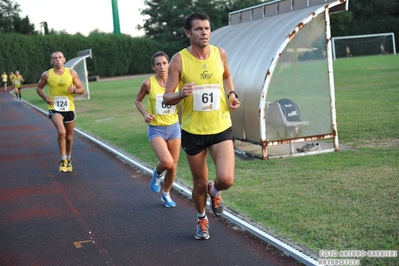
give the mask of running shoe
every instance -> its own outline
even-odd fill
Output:
[[[201,219],[197,219],[197,228],[196,230],[195,239],[202,240],[210,239],[209,238],[210,236],[208,231],[209,225],[208,219],[205,215],[205,218]]]
[[[67,172],[72,172],[73,170],[72,164],[71,160],[67,160]]]
[[[221,193],[219,191],[219,195],[214,196],[214,195],[211,194],[211,188],[214,182],[210,181],[208,183],[207,189],[208,187],[208,193],[211,199],[211,206],[213,213],[217,216],[218,216],[222,215],[224,207],[223,206],[223,202],[221,197]]]
[[[156,167],[155,167],[153,171],[153,174],[150,182],[150,186],[151,188],[154,193],[158,193],[160,192],[160,188],[161,176],[157,174]]]
[[[176,207],[176,203],[171,199],[170,194],[166,195],[162,193],[161,200],[165,203],[165,207],[170,208]]]
[[[59,172],[67,172],[67,160],[61,160],[59,164]]]

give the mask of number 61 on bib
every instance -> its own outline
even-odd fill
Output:
[[[194,107],[194,111],[202,111],[200,112],[208,111],[212,111],[219,110],[220,108],[220,85],[216,84],[211,84],[207,85],[200,85],[194,86],[193,99]]]

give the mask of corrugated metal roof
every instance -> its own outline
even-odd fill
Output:
[[[227,26],[214,31],[211,37],[211,44],[222,47],[226,52],[228,56],[230,70],[233,77],[235,88],[241,102],[241,107],[232,112],[233,126],[233,133],[236,138],[260,143],[265,140],[261,133],[261,124],[264,119],[261,115],[265,105],[265,100],[267,93],[267,87],[276,65],[281,54],[290,41],[302,27],[318,15],[324,13],[325,10],[345,2],[344,0],[331,2],[317,5],[297,10]]]

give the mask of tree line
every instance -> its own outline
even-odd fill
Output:
[[[170,55],[187,46],[189,42],[184,33],[183,25],[185,16],[194,10],[207,13],[212,19],[212,30],[228,25],[228,16],[230,12],[267,2],[260,0],[144,0],[145,8],[141,10],[141,14],[150,17],[142,24],[135,27],[144,31],[146,36],[140,37],[132,37],[128,35],[115,36],[111,33],[104,33],[94,29],[87,37],[79,33],[72,35],[65,32],[56,32],[46,21],[42,22],[40,31],[36,30],[28,17],[20,17],[21,8],[17,1],[9,0],[0,0],[0,71],[13,71],[18,70],[22,73],[28,82],[36,82],[42,71],[49,69],[49,55],[56,50],[61,50],[69,60],[74,57],[79,50],[92,49],[93,58],[87,60],[87,66],[90,74],[103,77],[147,73],[152,71],[150,64],[152,54],[159,49]],[[396,39],[396,46],[398,46],[399,26],[399,0],[349,0],[349,11],[331,15],[331,30],[332,36],[342,36],[394,32]]]

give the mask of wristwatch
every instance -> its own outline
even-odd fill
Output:
[[[232,94],[233,93],[238,100],[238,96],[235,91],[230,91],[228,94],[227,98],[229,99],[231,93]]]

